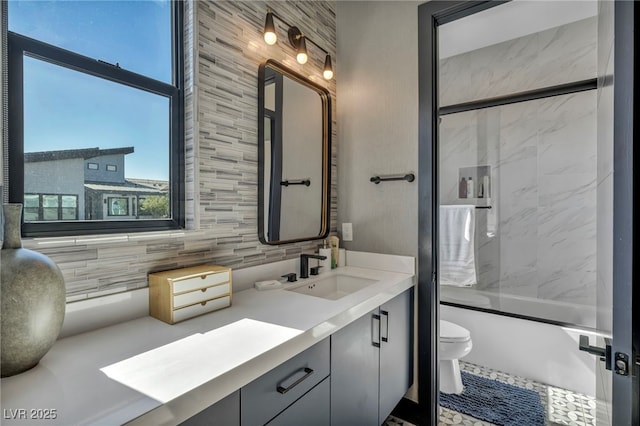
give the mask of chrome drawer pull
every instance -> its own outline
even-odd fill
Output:
[[[292,389],[303,381],[311,375],[314,371],[313,369],[306,367],[298,370],[282,382],[283,383],[290,379],[297,374],[301,372],[306,373],[289,386],[284,388],[282,385],[278,385],[276,391],[282,394],[288,393],[287,392]]]

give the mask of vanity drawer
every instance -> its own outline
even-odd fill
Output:
[[[287,361],[245,386],[241,390],[241,424],[245,426],[264,425],[310,390],[329,375],[330,369],[330,346],[328,338]]]
[[[208,287],[185,293],[173,296],[173,307],[176,309],[186,306],[230,294],[230,287],[228,283],[226,283],[216,286]]]
[[[187,292],[213,286],[230,281],[230,272],[212,272],[214,273],[204,274],[200,276],[185,279],[173,280],[173,293],[176,294]]]
[[[149,274],[149,315],[170,324],[219,309],[230,306],[232,294],[232,280],[231,269],[215,265],[204,265],[193,267],[153,273]]]
[[[331,424],[330,411],[330,379],[328,376],[319,384],[290,406],[267,424],[266,426],[289,426],[293,425],[316,426],[328,426]]]
[[[220,298],[206,301],[196,304],[177,309],[173,311],[173,323],[181,321],[226,307],[230,306],[230,296],[226,296]]]

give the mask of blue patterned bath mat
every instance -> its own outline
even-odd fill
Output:
[[[455,411],[466,414],[479,419],[503,426],[545,426],[545,420],[544,408],[541,403],[540,396],[537,392],[468,373],[461,372],[464,389],[461,394],[452,394],[440,393],[440,405]]]

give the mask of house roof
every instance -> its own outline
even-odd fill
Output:
[[[125,193],[153,194],[157,194],[159,195],[166,194],[166,191],[159,190],[148,187],[141,187],[124,185],[112,184],[84,183],[84,187],[89,189],[97,191],[103,191]]]
[[[40,152],[30,152],[24,154],[24,162],[33,162],[54,161],[78,158],[87,159],[108,155],[129,154],[134,152],[134,147],[129,147],[105,149],[101,149],[96,147],[96,148],[73,149],[67,150],[44,151]]]
[[[166,191],[169,189],[169,182],[165,180],[147,179],[131,178],[127,178],[126,181],[135,185],[148,187],[159,190]]]

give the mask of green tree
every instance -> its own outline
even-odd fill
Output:
[[[169,202],[168,195],[160,195],[158,196],[147,196],[141,201],[140,206],[140,215],[144,216],[161,217],[169,217]]]

